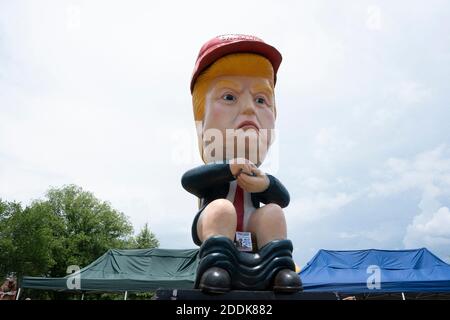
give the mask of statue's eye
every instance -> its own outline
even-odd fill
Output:
[[[235,101],[236,99],[236,97],[234,95],[230,94],[225,94],[222,98],[224,99],[222,100],[229,101]]]
[[[258,97],[255,99],[256,103],[261,104],[266,104],[266,102],[265,98],[261,97]]]

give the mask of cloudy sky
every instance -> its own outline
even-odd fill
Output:
[[[0,1],[0,199],[28,204],[33,199],[43,198],[47,188],[75,183],[126,214],[138,231],[147,221],[165,248],[194,248],[189,229],[197,206],[197,200],[181,188],[180,179],[185,171],[201,163],[197,150],[189,87],[190,77],[198,50],[205,41],[221,33],[243,33],[256,35],[278,48],[283,56],[276,89],[278,140],[265,170],[276,175],[290,191],[292,200],[286,211],[289,237],[294,241],[296,263],[302,266],[320,249],[396,249],[426,247],[446,261],[450,258],[450,22],[450,3],[438,0],[422,1],[216,1]]]

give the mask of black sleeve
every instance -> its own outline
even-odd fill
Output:
[[[229,164],[208,164],[197,167],[186,172],[182,177],[181,182],[184,189],[200,198],[204,197],[208,192],[212,188],[222,185],[225,183],[235,180],[234,176],[232,174],[230,169]]]
[[[279,206],[283,208],[288,206],[290,201],[290,197],[289,193],[282,183],[276,178],[268,174],[267,175],[270,181],[269,186],[265,191],[257,193],[253,193],[254,197],[260,202],[265,204],[272,203],[278,204]]]

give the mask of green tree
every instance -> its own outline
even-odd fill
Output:
[[[54,215],[60,217],[64,222],[64,229],[61,235],[63,242],[59,248],[54,252],[55,259],[57,263],[51,270],[53,276],[64,276],[68,265],[78,265],[83,267],[92,262],[111,248],[126,248],[133,233],[133,228],[127,217],[122,213],[112,208],[109,203],[98,199],[90,192],[84,191],[80,187],[73,185],[69,185],[62,188],[52,188],[47,193],[47,199],[41,202],[47,204]]]
[[[156,238],[155,236],[150,230],[148,226],[147,222],[136,237],[135,240],[135,248],[140,249],[152,248],[156,248],[159,247],[159,242]]]
[[[20,214],[22,211],[21,203],[7,202],[0,199],[0,282],[3,276],[10,271],[12,271],[12,260],[14,253],[15,249],[15,245],[12,236],[14,229],[12,225],[12,217],[16,214]]]
[[[55,236],[55,232],[62,229],[62,221],[57,217],[53,216],[45,205],[38,205],[33,209],[28,207],[23,210],[20,204],[12,202],[8,203],[3,202],[0,209],[3,212],[0,224],[0,273],[4,274],[12,271],[16,272],[19,276],[26,274],[35,275],[46,275],[51,267],[55,265],[56,261],[52,258],[52,252],[60,239]]]
[[[61,188],[51,188],[47,193],[45,199],[32,202],[29,206],[23,209],[20,203],[0,201],[0,275],[15,271],[19,277],[23,275],[36,276],[49,276],[56,277],[65,276],[68,265],[78,265],[82,268],[92,262],[111,248],[128,248],[134,242],[132,226],[124,214],[112,208],[109,203],[98,199],[92,194],[75,185],[68,185]]]

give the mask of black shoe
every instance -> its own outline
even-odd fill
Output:
[[[199,287],[203,292],[214,293],[224,293],[230,291],[231,287],[231,278],[228,272],[221,268],[217,267],[213,267],[206,270],[201,277]]]
[[[281,269],[277,274],[274,280],[273,291],[281,293],[294,293],[302,290],[302,283],[298,274],[290,269]]]

